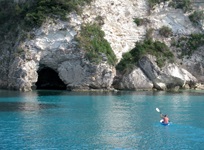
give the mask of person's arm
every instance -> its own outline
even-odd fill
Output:
[[[163,120],[164,117],[160,111],[160,116]]]

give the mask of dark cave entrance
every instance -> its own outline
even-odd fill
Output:
[[[63,82],[59,77],[57,72],[56,72],[52,69],[48,67],[44,67],[44,68],[38,70],[38,81],[36,83],[36,89],[40,89],[57,90],[66,90],[66,86]]]

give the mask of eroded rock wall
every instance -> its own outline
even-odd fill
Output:
[[[110,44],[119,61],[121,60],[122,54],[134,48],[135,42],[143,40],[148,29],[152,28],[155,30],[153,38],[164,42],[170,47],[172,37],[168,38],[161,37],[157,31],[163,26],[167,26],[171,28],[175,37],[182,35],[188,35],[192,33],[201,33],[200,29],[193,26],[188,17],[181,9],[168,8],[168,3],[162,3],[156,6],[150,12],[147,0],[98,0],[94,0],[91,4],[83,9],[81,16],[76,15],[74,12],[69,15],[70,21],[52,20],[48,18],[44,24],[38,29],[34,29],[28,33],[30,35],[25,39],[19,38],[12,44],[7,44],[3,41],[0,59],[0,72],[1,76],[0,83],[0,88],[14,89],[24,91],[28,91],[35,87],[38,77],[37,72],[40,66],[45,66],[50,68],[57,72],[61,80],[66,84],[68,88],[76,90],[79,89],[111,89],[113,80],[116,75],[115,67],[108,65],[105,60],[97,65],[91,63],[84,58],[84,51],[78,48],[75,37],[80,31],[81,25],[90,22],[100,22],[102,29],[105,33],[105,37]],[[196,52],[190,59],[179,60],[184,62],[182,66],[178,63],[166,65],[166,68],[158,68],[154,59],[145,60],[141,65],[130,73],[123,76],[118,81],[116,88],[121,89],[151,89],[155,87],[162,90],[172,86],[183,86],[186,82],[204,81],[203,76],[203,51]],[[145,18],[149,20],[148,24],[141,26],[137,26],[134,22],[134,18]]]

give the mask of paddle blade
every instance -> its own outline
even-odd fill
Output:
[[[159,112],[160,112],[159,108],[156,108],[156,111]]]

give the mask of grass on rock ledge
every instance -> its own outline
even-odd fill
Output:
[[[104,60],[104,54],[107,59],[108,63],[112,65],[115,65],[117,61],[116,57],[108,41],[104,38],[105,34],[101,29],[101,27],[97,24],[84,24],[86,25],[82,26],[80,34],[78,37],[78,39],[80,47],[86,51],[86,57],[92,62],[98,63],[102,61],[103,58]]]
[[[149,39],[142,42],[137,42],[134,49],[124,54],[122,59],[118,65],[117,64],[116,69],[124,73],[130,72],[137,64],[140,59],[141,58],[146,55],[149,54],[156,56],[158,66],[161,67],[163,66],[166,60],[172,61],[174,57],[173,53],[169,50],[168,46],[163,43],[159,41],[154,41],[151,39]]]

